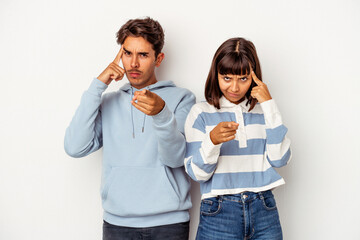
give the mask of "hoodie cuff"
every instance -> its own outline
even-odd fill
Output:
[[[169,110],[165,102],[164,108],[157,114],[152,116],[155,124],[156,125],[158,126],[165,125],[171,121],[173,117],[173,113]]]
[[[271,99],[260,104],[264,113],[265,123],[268,129],[269,128],[274,128],[279,126],[282,125],[282,118],[279,111],[274,99]]]
[[[94,78],[88,90],[89,93],[96,96],[101,96],[103,92],[107,89],[108,85],[104,83],[96,78]]]

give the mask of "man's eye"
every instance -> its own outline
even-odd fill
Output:
[[[129,54],[131,53],[126,51],[123,53],[127,56],[131,55]]]
[[[142,57],[147,57],[147,54],[143,53],[139,55]]]

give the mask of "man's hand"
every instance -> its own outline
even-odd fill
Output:
[[[157,114],[164,108],[165,104],[164,100],[156,94],[146,89],[141,90],[143,91],[138,91],[134,92],[134,96],[131,102],[134,107],[146,114],[151,116]]]
[[[108,85],[110,84],[112,80],[118,81],[122,79],[124,75],[125,71],[124,69],[119,66],[120,61],[123,53],[123,47],[121,47],[121,48],[113,62],[109,64],[109,65],[98,77],[98,79]]]
[[[236,130],[238,129],[239,124],[234,122],[220,122],[210,133],[210,138],[214,145],[216,145],[225,142],[235,139]]]
[[[254,81],[257,85],[257,86],[252,88],[251,95],[254,99],[255,98],[261,103],[269,100],[272,99],[266,84],[259,80],[255,74],[253,70],[251,73]]]

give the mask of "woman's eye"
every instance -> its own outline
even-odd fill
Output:
[[[241,81],[246,81],[247,79],[247,77],[243,77],[242,79],[241,77]]]
[[[227,81],[231,80],[230,79],[229,77],[225,76],[224,75],[224,80]]]

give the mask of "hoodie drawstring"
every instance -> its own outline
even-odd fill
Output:
[[[133,107],[131,103],[132,99],[134,95],[133,87],[131,87],[131,97],[130,101],[131,107],[131,113],[132,129],[132,133],[134,139],[135,137],[134,123],[133,114]],[[142,133],[144,132],[145,124],[146,116],[145,112],[144,114],[142,128]],[[149,90],[149,88],[147,87],[145,88]]]
[[[142,132],[144,132],[145,123],[146,115],[145,113],[144,116],[143,121]]]
[[[132,135],[134,139],[135,137],[134,127],[133,112],[133,107],[131,103],[133,96],[133,89],[131,86],[131,92],[130,101],[131,107],[130,105],[131,109],[131,114],[132,128]]]

